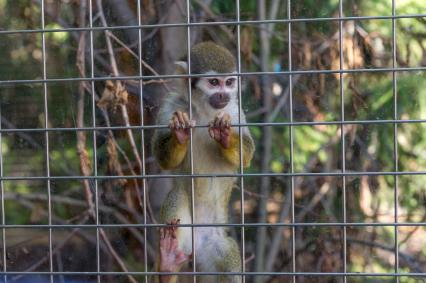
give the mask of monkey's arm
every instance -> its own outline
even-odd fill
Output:
[[[153,153],[161,167],[166,170],[175,168],[180,165],[184,158],[187,152],[188,145],[188,141],[180,143],[177,137],[170,131],[161,130],[157,132],[154,136],[153,143]]]
[[[231,163],[236,166],[240,166],[240,137],[238,132],[234,130],[231,130],[229,141],[229,147],[226,148],[220,144],[222,153],[227,160]],[[254,142],[249,132],[248,133],[242,132],[242,155],[243,153],[242,160],[243,166],[244,168],[249,166],[252,159],[255,147]]]
[[[177,226],[180,222],[180,220],[174,220],[167,224],[171,225],[160,229],[160,238],[159,249],[160,253],[159,258],[157,264],[157,272],[178,272],[183,264],[189,260],[190,256],[185,254],[182,250],[178,247],[179,241],[177,237]],[[177,283],[177,275],[159,275],[156,282],[163,283]]]
[[[191,223],[191,218],[189,206],[189,197],[186,191],[175,186],[168,194],[162,206],[160,214],[160,222],[167,224],[170,226],[160,228],[159,257],[157,258],[156,269],[159,272],[177,272],[181,269],[182,265],[190,259],[189,251],[184,252],[184,243],[191,248],[191,229],[189,228],[177,227],[181,223],[186,224]],[[176,283],[178,276],[174,275],[162,275],[157,277],[156,283]]]
[[[231,116],[226,113],[222,113],[215,117],[215,119],[210,123],[209,130],[210,135],[218,144],[224,157],[232,164],[236,166],[240,166],[240,140],[239,131],[231,128]],[[254,142],[247,127],[241,130],[242,134],[241,140],[242,142],[242,162],[243,167],[248,167],[253,156],[255,148]],[[245,120],[243,117],[243,123]]]
[[[168,124],[170,129],[157,129],[154,134],[153,139],[153,154],[163,169],[172,169],[178,167],[182,162],[187,152],[189,136],[189,129],[195,125],[195,121],[190,120],[188,115],[184,110],[186,107],[186,101],[176,93],[172,93],[168,98],[163,105],[158,115],[158,124]]]

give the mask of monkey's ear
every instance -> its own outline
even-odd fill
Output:
[[[176,68],[176,73],[181,74],[186,74],[188,70],[188,66],[187,62],[183,61],[177,61],[175,62]]]

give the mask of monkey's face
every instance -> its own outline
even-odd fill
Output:
[[[201,90],[201,91],[207,100],[210,106],[215,109],[222,109],[228,105],[232,98],[236,95],[238,86],[237,85],[237,76],[217,77],[211,76],[213,77],[205,77],[199,78],[198,82],[196,83],[196,87]]]

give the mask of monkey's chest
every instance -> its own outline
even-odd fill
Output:
[[[224,223],[228,222],[228,204],[233,185],[235,181],[234,178],[216,177],[211,177],[207,178],[197,178],[194,180],[195,214],[195,223]]]
[[[193,132],[192,157],[194,168],[194,173],[199,174],[227,174],[234,173],[236,169],[233,165],[229,163],[223,155],[221,151],[220,146],[210,137],[206,128],[200,128]],[[190,156],[189,150],[186,157],[186,167],[189,168]]]

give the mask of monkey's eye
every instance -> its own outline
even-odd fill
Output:
[[[232,86],[234,84],[235,80],[235,78],[229,78],[231,79],[227,79],[226,82],[226,86]]]
[[[219,80],[217,79],[210,79],[208,80],[210,85],[214,86],[218,86],[219,84]]]

